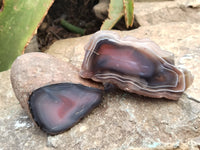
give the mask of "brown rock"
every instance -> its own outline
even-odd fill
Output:
[[[36,52],[34,53],[28,53],[18,57],[14,62],[11,68],[11,81],[13,89],[17,98],[20,102],[22,106],[27,112],[30,116],[31,118],[30,111],[27,101],[29,100],[29,97],[33,91],[41,87],[48,85],[59,83],[63,83],[67,82],[71,83],[82,84],[86,86],[93,87],[101,87],[93,82],[88,82],[84,80],[79,77],[79,70],[68,63],[60,60],[50,55],[44,53]]]
[[[79,123],[68,131],[62,134],[55,136],[48,136],[33,126],[31,122],[20,106],[12,91],[9,78],[9,71],[0,73],[0,116],[0,144],[2,149],[64,149],[99,149],[103,150],[118,149],[141,149],[145,150],[160,149],[192,149],[197,150],[199,145],[200,125],[200,102],[199,87],[200,77],[199,66],[200,42],[199,44],[200,34],[200,24],[178,23],[167,23],[153,26],[147,26],[131,31],[118,32],[121,36],[131,35],[140,38],[149,38],[159,44],[161,48],[175,53],[175,58],[176,64],[180,64],[188,68],[195,76],[193,84],[180,99],[179,101],[170,101],[163,99],[154,99],[142,97],[124,92],[118,90],[114,92],[105,95],[103,103],[89,115]],[[67,61],[74,66],[79,68],[82,62],[84,51],[83,47],[87,43],[90,36],[85,37],[61,40],[53,44],[47,52],[47,53],[55,56],[60,59]],[[187,97],[192,97],[191,99]]]

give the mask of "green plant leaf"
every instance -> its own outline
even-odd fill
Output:
[[[123,0],[124,9],[124,13],[126,26],[127,28],[132,27],[134,19],[134,0]]]
[[[112,29],[112,28],[121,18],[124,14],[123,7],[123,0],[111,0],[109,6],[108,14],[108,18],[104,21],[101,27],[101,30],[107,30]]]
[[[0,71],[3,71],[8,69],[16,58],[18,56],[22,54],[24,50],[25,47],[35,32],[38,27],[40,22],[41,22],[54,0],[3,0],[3,7],[1,11],[0,12]]]

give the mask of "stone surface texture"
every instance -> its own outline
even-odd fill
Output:
[[[37,35],[34,35],[25,49],[24,53],[35,52],[39,52],[40,50],[39,49],[39,45],[37,41]]]
[[[200,7],[200,0],[175,0],[179,3],[178,4],[184,5],[183,6],[196,8]]]
[[[185,22],[166,22],[161,20],[157,25],[146,25],[134,30],[128,31],[116,31],[122,36],[130,35],[139,38],[148,38],[156,42],[163,49],[173,52],[175,55],[175,61],[176,65],[182,65],[191,71],[194,76],[194,82],[190,88],[186,91],[178,101],[172,101],[164,99],[154,99],[140,96],[117,90],[105,94],[103,102],[92,113],[87,116],[79,123],[69,130],[56,136],[51,136],[47,135],[37,128],[29,118],[25,112],[21,107],[13,92],[10,82],[10,71],[0,72],[0,146],[0,150],[17,149],[15,150],[28,149],[32,150],[39,149],[56,149],[108,150],[124,150],[131,149],[150,150],[154,149],[185,150],[198,150],[200,147],[200,83],[200,41],[200,24],[193,22],[189,22],[182,20]],[[46,53],[50,54],[73,65],[78,68],[80,67],[84,56],[84,46],[88,41],[91,36],[84,36],[84,37],[61,40],[54,43]],[[163,13],[167,13],[165,10]]]
[[[167,23],[170,22],[181,22],[196,23],[200,23],[200,8],[196,7],[195,9],[190,7],[193,5],[191,1],[191,4],[180,1],[179,2],[175,1],[167,1],[163,2],[153,2],[135,3],[135,7],[134,12],[136,19],[139,25],[143,26],[146,25],[155,25],[161,22]]]
[[[109,4],[109,0],[99,0],[99,3],[93,7],[94,12],[97,18],[101,19],[102,20],[103,20],[107,17],[108,13]]]

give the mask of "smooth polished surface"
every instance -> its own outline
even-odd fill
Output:
[[[107,31],[97,31],[91,38],[89,42],[85,47],[86,52],[81,71],[80,76],[84,78],[89,78],[95,81],[106,83],[110,83],[115,85],[123,90],[141,95],[158,98],[162,98],[162,97],[170,99],[177,100],[186,89],[192,84],[193,80],[193,76],[189,71],[185,69],[179,68],[173,65],[173,54],[169,52],[162,50],[157,44],[150,40],[146,39],[138,39],[130,36],[126,37],[122,37],[118,36],[115,32]]]
[[[30,97],[29,102],[29,107],[30,107],[33,118],[41,129],[46,132],[50,134],[56,134],[64,131],[70,128],[82,118],[89,112],[93,109],[101,102],[102,92],[101,90],[93,88],[91,88],[78,84],[65,83],[61,83],[59,84],[55,84],[43,87],[40,88],[34,91]]]

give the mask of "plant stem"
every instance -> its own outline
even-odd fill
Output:
[[[65,20],[63,19],[61,19],[61,22],[60,22],[63,27],[72,32],[77,33],[83,35],[85,34],[85,29],[80,28],[71,24]]]

